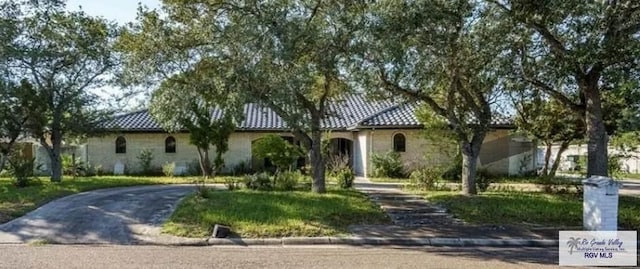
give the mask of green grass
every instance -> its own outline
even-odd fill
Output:
[[[0,178],[0,224],[20,216],[52,200],[68,195],[80,192],[104,188],[157,184],[193,183],[196,177],[140,177],[118,176],[102,176],[100,177],[81,177],[74,179],[67,177],[63,178],[62,183],[53,183],[47,178],[40,178],[38,183],[34,185],[22,188],[16,188],[10,178]],[[207,183],[222,182],[223,178],[217,178],[214,180],[208,180]]]
[[[347,232],[347,227],[352,224],[382,224],[391,222],[386,215],[363,195],[353,190],[341,190],[331,189],[325,194],[317,194],[305,191],[283,192],[265,192],[245,190],[231,191],[210,191],[207,200],[194,194],[184,199],[170,218],[163,226],[163,232],[180,236],[195,237],[204,237],[210,235],[213,224],[222,224],[230,226],[233,232],[241,237],[255,238],[297,236],[320,236],[339,235]]]
[[[425,195],[431,201],[439,203],[450,209],[453,214],[468,222],[476,224],[494,224],[498,225],[505,224],[531,226],[557,227],[570,226],[582,226],[582,198],[571,194],[557,194],[510,192],[506,193],[496,192],[483,193],[476,196],[464,196],[451,192],[431,192]],[[619,225],[625,229],[640,230],[640,198],[636,197],[620,196],[619,205]]]
[[[628,179],[640,179],[640,174],[626,173],[625,173],[621,175],[621,178]]]
[[[379,183],[410,183],[410,179],[408,178],[397,178],[379,177],[371,177],[368,179],[372,182]]]

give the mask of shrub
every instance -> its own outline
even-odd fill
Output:
[[[459,152],[450,163],[449,166],[445,167],[443,172],[442,177],[445,180],[458,182],[461,180],[462,164],[462,156]]]
[[[442,169],[433,167],[431,168],[424,168],[418,169],[412,172],[410,176],[410,181],[412,186],[420,190],[439,190],[442,186],[441,182],[443,173]]]
[[[17,155],[13,155],[8,160],[9,164],[8,169],[9,174],[14,181],[14,185],[18,187],[25,187],[30,185],[37,179],[34,175],[34,169],[38,168],[35,164],[35,158],[28,159]]]
[[[294,171],[287,171],[279,173],[275,176],[275,189],[285,191],[290,191],[295,189],[299,182],[303,181],[304,177],[301,172],[297,171],[293,172]]]
[[[268,174],[263,172],[264,173],[259,173],[245,176],[244,179],[245,186],[249,189],[256,190],[272,190],[273,186],[270,178]]]
[[[172,163],[165,163],[162,168],[162,170],[163,174],[167,177],[173,177],[175,172],[175,168],[176,168],[175,162],[170,162]]]
[[[232,191],[241,188],[241,183],[237,178],[233,177],[225,177],[224,179],[224,183],[226,186],[228,190]]]
[[[151,175],[153,171],[152,168],[152,162],[154,158],[153,153],[150,149],[144,149],[140,151],[140,152],[137,156],[138,161],[141,171],[142,175]]]
[[[304,156],[303,150],[298,146],[292,144],[285,140],[281,137],[276,135],[268,135],[256,141],[253,147],[253,155],[259,158],[266,158],[270,160],[273,165],[275,165],[278,170],[282,171],[286,170],[294,165],[297,159]]]
[[[331,154],[326,157],[326,164],[327,170],[330,176],[336,176],[340,173],[345,169],[349,169],[349,162],[350,158],[349,155],[344,155],[342,154],[332,155]]]
[[[195,159],[193,160],[187,164],[187,168],[186,175],[191,176],[201,176],[202,174],[201,170],[200,163],[197,159]]]
[[[338,184],[340,188],[347,189],[352,187],[354,182],[355,176],[353,172],[350,168],[346,167],[337,172],[336,177]]]
[[[375,177],[388,177],[397,178],[404,177],[403,171],[403,167],[402,163],[400,159],[400,154],[396,152],[388,152],[384,154],[372,154],[372,163],[374,168],[373,175]]]
[[[61,156],[62,160],[62,167],[63,171],[62,171],[64,175],[76,176],[80,176],[83,172],[84,166],[83,162],[78,158],[75,158],[75,162],[74,164],[74,159],[72,155],[68,154],[64,154]]]
[[[476,177],[475,181],[476,187],[480,192],[484,192],[489,189],[490,186],[494,177],[493,175],[489,173],[486,169],[478,169],[476,172]]]
[[[233,167],[232,171],[233,175],[245,175],[251,173],[251,169],[249,161],[245,160],[241,161]]]

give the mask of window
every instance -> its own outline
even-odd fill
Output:
[[[126,153],[126,139],[122,136],[118,136],[115,141],[115,149],[116,153]]]
[[[165,139],[165,153],[175,153],[176,151],[176,141],[174,137],[170,136]]]
[[[404,134],[398,133],[393,136],[393,148],[395,152],[405,152],[406,150],[406,140]]]

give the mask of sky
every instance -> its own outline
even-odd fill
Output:
[[[99,16],[122,25],[135,20],[139,3],[152,9],[156,8],[160,8],[161,4],[160,0],[67,0],[66,9],[75,11],[80,9],[91,16]],[[113,94],[117,94],[122,92],[121,88],[110,86],[106,86],[99,89],[94,89],[93,92],[100,96],[107,104],[104,104],[111,107],[115,106],[126,111],[131,110],[136,110],[146,106],[146,96],[141,95],[116,103]]]
[[[139,3],[150,8],[160,8],[160,0],[67,0],[67,9],[72,10],[79,10],[80,5],[83,11],[92,16],[100,16],[118,23],[123,24],[135,20],[138,4]]]

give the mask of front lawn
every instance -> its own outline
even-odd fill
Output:
[[[68,195],[80,192],[104,188],[119,187],[141,185],[182,183],[193,183],[195,177],[176,177],[172,178],[166,177],[140,177],[118,176],[104,176],[100,177],[79,177],[75,179],[64,177],[61,183],[53,183],[47,178],[40,178],[38,183],[34,185],[22,188],[16,188],[10,178],[0,178],[0,224],[20,216],[52,200]]]
[[[573,194],[557,194],[510,192],[489,192],[474,196],[463,196],[453,192],[431,192],[425,195],[428,200],[442,204],[456,216],[468,222],[476,224],[493,224],[497,225],[506,224],[530,226],[556,227],[569,226],[582,226],[582,218],[583,210],[581,197],[577,197]],[[620,196],[619,204],[619,226],[625,229],[636,230],[640,229],[640,198],[636,197]]]
[[[204,237],[210,235],[214,224],[222,224],[230,226],[233,232],[242,237],[262,238],[267,237],[310,236],[326,236],[343,234],[347,232],[347,227],[352,224],[385,224],[391,222],[386,215],[363,195],[353,190],[343,190],[331,189],[325,194],[318,194],[300,191],[288,192],[267,192],[246,190],[228,191],[209,191],[209,198],[205,199],[195,194],[189,196],[183,200],[163,228],[163,232],[180,236],[195,237]]]

